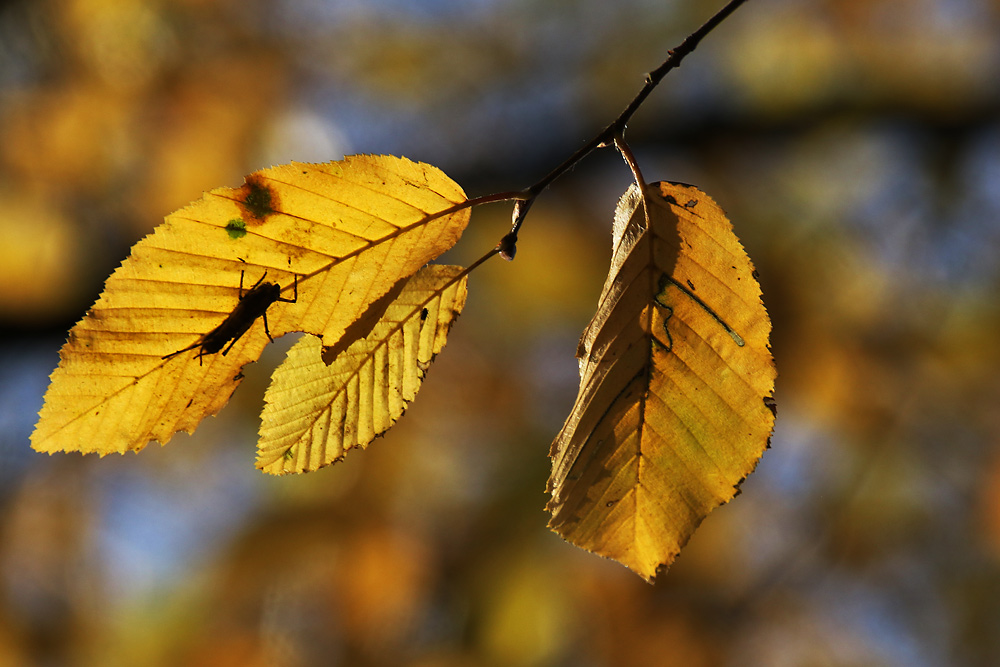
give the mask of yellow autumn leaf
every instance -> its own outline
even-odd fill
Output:
[[[574,408],[552,446],[552,473],[549,481],[551,528],[571,543],[622,563],[649,581],[672,561],[703,519],[714,508],[729,501],[767,447],[774,420],[772,393],[776,373],[769,347],[770,324],[752,266],[723,211],[705,194],[690,186],[660,183],[646,187],[645,205],[636,185],[622,197],[615,215],[615,245],[611,268],[595,317],[585,331],[580,344],[581,387]]]
[[[352,156],[338,162],[318,164],[293,163],[255,172],[238,188],[219,188],[171,215],[154,232],[137,243],[129,256],[108,280],[98,301],[70,332],[48,390],[31,442],[38,451],[122,452],[141,449],[152,439],[165,444],[176,431],[193,431],[201,419],[220,410],[242,379],[241,367],[257,359],[270,338],[296,330],[321,335],[325,345],[338,345],[353,322],[370,316],[371,305],[457,241],[470,218],[465,196],[458,185],[432,166],[390,156]]]
[[[266,394],[258,447],[257,467],[272,474],[309,472],[339,460],[352,448],[365,446],[392,426],[416,395],[431,361],[444,347],[449,329],[465,305],[467,274],[460,266],[429,265],[410,278],[365,338],[357,340],[326,365],[320,339],[306,335],[289,350],[286,360],[275,371]]]

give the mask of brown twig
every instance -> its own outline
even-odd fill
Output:
[[[668,57],[660,66],[648,73],[643,87],[615,120],[579,149],[535,184],[518,193],[505,193],[503,199],[516,199],[512,215],[512,229],[503,238],[496,248],[504,258],[510,260],[514,257],[518,235],[527,213],[537,196],[552,183],[597,148],[611,145],[622,138],[627,123],[666,74],[680,65],[682,60],[696,48],[702,39],[747,0],[731,0],[726,5],[675,48],[668,51]],[[500,197],[488,201],[500,201]]]

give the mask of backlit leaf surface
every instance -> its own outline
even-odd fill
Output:
[[[774,417],[772,394],[776,374],[769,348],[770,324],[752,266],[723,211],[705,194],[690,186],[661,183],[646,186],[645,207],[636,185],[626,192],[616,210],[612,266],[595,315],[580,342],[581,387],[574,408],[552,447],[552,473],[549,481],[551,528],[574,544],[620,562],[648,580],[671,562],[705,516],[735,495],[738,485],[754,468],[769,441]]]
[[[241,367],[257,359],[268,341],[261,318],[227,352],[198,356],[198,347],[167,359],[161,358],[196,343],[227,319],[239,302],[241,271],[245,288],[263,278],[282,287],[282,298],[298,297],[294,303],[276,302],[266,312],[271,336],[302,330],[321,336],[326,345],[346,344],[341,340],[353,322],[370,316],[371,305],[457,241],[468,221],[469,209],[453,210],[466,199],[460,187],[434,167],[390,156],[352,156],[338,162],[318,164],[292,163],[252,173],[240,188],[219,188],[171,215],[154,232],[137,243],[129,256],[108,280],[98,301],[70,332],[48,390],[31,443],[39,451],[121,452],[141,449],[152,439],[165,444],[177,430],[192,432],[201,419],[220,410],[242,378]]]
[[[459,266],[429,265],[411,277],[365,338],[357,340],[327,365],[324,361],[321,340],[307,334],[290,349],[286,359],[275,372],[266,394],[258,447],[257,467],[271,474],[312,471],[341,459],[351,448],[365,446],[392,426],[415,396],[432,361],[445,345],[449,329],[465,305],[467,277]]]

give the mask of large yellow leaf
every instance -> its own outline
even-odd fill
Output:
[[[392,426],[415,396],[430,363],[445,345],[448,331],[465,304],[467,276],[461,266],[430,265],[421,270],[408,281],[365,338],[357,340],[327,366],[319,338],[306,335],[290,349],[286,360],[279,366],[266,393],[258,450],[257,467],[271,474],[312,471],[341,459],[347,451],[357,446],[364,447]]]
[[[200,200],[168,216],[163,224],[133,247],[131,254],[108,280],[99,301],[69,333],[31,441],[36,450],[110,453],[141,449],[152,439],[165,444],[177,430],[193,431],[202,418],[220,410],[242,378],[241,367],[257,359],[268,341],[261,312],[273,338],[294,330],[321,335],[326,345],[338,344],[352,323],[369,316],[371,306],[412,273],[457,242],[468,221],[469,210],[453,208],[467,200],[460,187],[434,167],[389,156],[354,156],[338,162],[319,164],[292,163],[252,173],[242,187],[213,189]],[[261,280],[269,291],[246,291]],[[250,328],[243,336],[234,339],[240,324]],[[192,345],[193,349],[163,358]]]
[[[752,471],[768,443],[774,420],[772,393],[776,373],[768,346],[770,326],[751,264],[722,210],[705,194],[690,186],[662,183],[646,186],[646,206],[635,185],[623,197],[616,212],[614,256],[597,312],[580,343],[581,387],[575,406],[552,447],[553,470],[549,481],[551,528],[572,543],[618,561],[648,580],[671,562],[707,513],[734,496],[739,484]]]

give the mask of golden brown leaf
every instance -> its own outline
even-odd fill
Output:
[[[220,410],[242,378],[241,367],[257,359],[268,341],[262,318],[243,317],[241,322],[232,322],[247,288],[260,281],[280,286],[282,299],[295,299],[294,303],[274,301],[266,310],[267,325],[273,338],[295,330],[321,335],[326,346],[337,344],[351,325],[394,286],[455,243],[468,223],[469,209],[453,210],[466,199],[460,187],[434,167],[390,156],[353,156],[339,162],[319,164],[292,163],[252,173],[241,188],[216,188],[197,202],[168,216],[164,223],[134,246],[131,254],[108,280],[99,301],[69,333],[31,441],[36,450],[110,453],[142,449],[152,438],[165,444],[177,430],[192,432],[201,419]],[[226,352],[200,354],[207,337],[236,332],[240,323],[250,327]],[[274,291],[260,306],[267,306],[278,293]],[[194,344],[194,349],[163,358]]]
[[[635,185],[623,196],[615,215],[615,255],[597,310],[580,343],[581,387],[575,406],[552,447],[553,470],[549,481],[551,528],[576,545],[621,562],[648,580],[671,562],[707,513],[733,497],[740,482],[753,470],[769,440],[774,418],[772,395],[775,371],[768,345],[770,326],[751,264],[723,212],[710,198],[693,187],[659,182],[646,188],[645,206]]]
[[[365,338],[355,341],[328,366],[324,362],[320,339],[306,335],[291,348],[284,363],[275,371],[266,394],[258,447],[257,467],[271,474],[312,471],[341,459],[352,447],[364,447],[396,422],[419,389],[431,361],[445,345],[448,331],[465,305],[467,278],[461,266],[429,265],[411,277]]]

